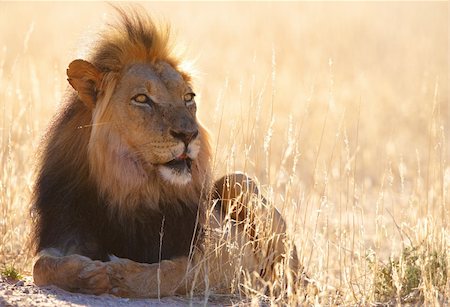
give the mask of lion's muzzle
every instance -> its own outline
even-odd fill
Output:
[[[182,141],[186,146],[187,147],[191,141],[195,139],[198,135],[198,130],[197,128],[194,128],[190,129],[176,130],[170,129],[170,133],[174,138]]]

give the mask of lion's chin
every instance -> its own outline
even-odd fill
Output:
[[[192,180],[191,169],[191,160],[173,160],[163,165],[159,165],[158,168],[160,174],[163,179],[171,183],[171,184],[183,186],[190,182]]]

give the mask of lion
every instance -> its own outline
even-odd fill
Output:
[[[242,173],[229,174],[214,182],[210,163],[212,154],[208,132],[196,117],[197,108],[191,72],[183,68],[183,61],[173,50],[168,29],[155,23],[143,12],[116,8],[119,20],[105,29],[92,47],[86,60],[78,59],[71,62],[67,70],[68,82],[72,88],[45,135],[39,159],[37,177],[33,192],[32,211],[34,217],[33,240],[36,255],[33,270],[34,283],[39,286],[54,285],[69,291],[92,294],[107,293],[124,297],[148,298],[190,293],[211,287],[229,289],[226,281],[236,272],[229,246],[217,244],[221,239],[241,247],[245,258],[240,264],[247,273],[264,281],[282,276],[297,280],[301,271],[295,247],[287,251],[286,225],[278,211],[269,205],[261,195],[254,180]],[[275,268],[282,263],[288,263],[289,272],[281,273]],[[258,214],[265,218],[272,216],[270,224],[258,223]],[[261,233],[270,233],[267,240]]]

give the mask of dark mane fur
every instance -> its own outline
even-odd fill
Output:
[[[201,230],[197,222],[200,199],[200,194],[188,199],[181,195],[173,201],[165,203],[164,197],[159,204],[160,210],[151,209],[145,202],[135,207],[132,214],[123,214],[119,211],[109,210],[111,203],[99,193],[97,184],[92,176],[88,156],[88,149],[92,120],[92,112],[73,93],[67,95],[65,103],[57,115],[42,144],[32,202],[32,211],[34,218],[33,238],[35,253],[47,248],[56,247],[64,253],[75,253],[84,255],[94,259],[107,260],[110,254],[141,262],[151,263],[180,256],[187,256],[191,248],[192,237],[199,238],[198,234]],[[92,50],[89,61],[104,72],[120,73],[123,68],[131,63],[163,60],[176,67],[178,62],[171,52],[169,41],[168,30],[159,30],[147,15],[117,9],[121,21],[104,32]]]

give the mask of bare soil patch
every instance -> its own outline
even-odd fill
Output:
[[[32,281],[32,277],[26,277],[22,280],[16,281],[9,281],[0,277],[0,306],[59,306],[63,307],[70,306],[131,306],[135,307],[144,306],[176,306],[197,305],[219,306],[236,304],[238,299],[234,300],[229,296],[216,296],[206,298],[202,297],[195,297],[191,298],[181,297],[169,297],[158,299],[134,299],[120,298],[110,295],[100,295],[102,296],[88,295],[68,292],[53,286],[43,287],[37,287]]]

